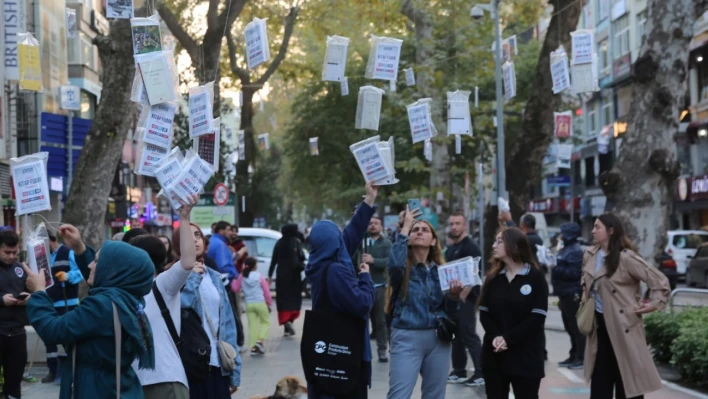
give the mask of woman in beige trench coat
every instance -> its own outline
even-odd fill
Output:
[[[595,299],[595,327],[587,339],[584,368],[585,379],[591,381],[591,399],[606,399],[615,397],[616,399],[641,398],[644,394],[661,389],[662,383],[647,346],[642,315],[664,308],[670,295],[668,279],[655,268],[648,265],[632,248],[619,219],[614,214],[602,214],[595,222],[592,232],[595,246],[587,250],[584,256],[582,282],[584,299],[592,295]],[[647,284],[650,296],[650,302],[641,302],[641,281]]]

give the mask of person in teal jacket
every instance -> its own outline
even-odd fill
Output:
[[[75,376],[72,372],[72,361],[65,362],[59,399],[116,398],[115,353],[115,339],[113,321],[113,305],[115,303],[122,328],[121,373],[121,398],[143,399],[143,392],[140,382],[131,366],[134,359],[138,358],[140,368],[154,368],[155,361],[153,343],[150,326],[143,310],[144,304],[143,297],[149,293],[152,287],[155,270],[152,262],[145,251],[122,242],[106,241],[100,251],[84,246],[77,229],[73,226],[63,225],[59,230],[66,244],[75,250],[77,263],[90,287],[89,294],[76,309],[62,316],[58,316],[49,296],[44,291],[44,276],[33,274],[27,267],[28,279],[28,289],[33,292],[26,308],[30,322],[44,342],[63,345],[70,354],[76,347]]]

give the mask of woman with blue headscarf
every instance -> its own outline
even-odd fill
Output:
[[[32,293],[26,308],[30,322],[44,342],[63,345],[68,353],[75,353],[75,358],[63,366],[60,395],[60,399],[113,398],[117,396],[116,361],[116,351],[114,327],[114,304],[121,325],[120,398],[143,398],[143,391],[139,380],[131,365],[135,358],[139,359],[139,368],[154,368],[155,363],[153,343],[150,326],[144,312],[144,297],[152,288],[155,267],[145,251],[122,242],[106,241],[99,252],[83,245],[78,238],[83,250],[76,255],[84,261],[94,255],[93,261],[82,271],[90,287],[89,294],[76,309],[61,316],[57,314],[50,298],[44,291],[45,285],[44,276],[35,274],[25,266],[25,270],[28,274],[27,287]],[[69,231],[71,235],[80,237],[75,227],[63,225],[59,233]]]
[[[327,220],[318,222],[313,226],[309,238],[311,249],[306,274],[312,284],[312,308],[317,311],[326,307],[328,301],[332,308],[342,313],[367,320],[365,331],[361,331],[364,342],[363,365],[357,390],[345,399],[355,399],[367,398],[369,387],[371,383],[371,368],[370,364],[372,357],[368,329],[368,318],[374,302],[374,285],[369,272],[368,265],[363,264],[357,268],[353,265],[351,260],[365,236],[369,222],[375,211],[374,204],[379,189],[370,182],[366,186],[366,197],[342,232],[336,224]],[[324,395],[311,385],[308,389],[308,399],[331,399],[332,397]],[[325,283],[328,287],[329,298],[323,298],[323,290]],[[327,280],[323,282],[324,272],[328,267]]]

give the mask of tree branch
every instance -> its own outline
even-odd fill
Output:
[[[207,12],[207,25],[216,27],[218,22],[218,7],[222,0],[209,0],[209,6]],[[230,0],[225,0],[228,1]]]
[[[170,31],[185,49],[189,55],[193,63],[197,65],[200,61],[199,52],[199,46],[195,40],[183,29],[178,20],[168,7],[162,1],[158,7],[158,12]]]
[[[218,25],[222,31],[230,31],[231,27],[233,24],[236,18],[240,15],[244,8],[247,0],[225,0],[229,2],[219,17],[219,23]]]
[[[293,7],[285,19],[284,37],[277,55],[273,60],[264,74],[258,79],[257,83],[261,85],[265,84],[272,75],[277,69],[284,59],[288,50],[289,42],[291,38],[300,8],[298,7]]]
[[[228,50],[229,61],[230,65],[230,69],[233,75],[237,76],[241,81],[242,85],[246,84],[250,84],[250,75],[248,71],[239,67],[238,66],[236,58],[236,48],[233,37],[230,31],[227,30],[226,35]]]

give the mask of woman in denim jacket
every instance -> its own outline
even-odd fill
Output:
[[[198,262],[188,280],[181,294],[182,307],[194,309],[200,315],[204,329],[210,339],[211,347],[210,372],[207,380],[203,382],[189,381],[190,399],[229,399],[238,388],[240,384],[241,359],[237,352],[236,367],[232,372],[224,369],[221,364],[217,347],[217,341],[223,341],[229,343],[238,351],[237,340],[237,329],[230,303],[219,273],[203,265],[204,245],[204,238],[201,231],[197,226],[192,224],[192,230],[194,235]],[[213,335],[210,325],[204,312],[205,307],[218,333],[218,338]]]
[[[410,399],[419,373],[422,377],[422,399],[444,399],[451,354],[451,344],[440,340],[436,333],[439,324],[438,317],[447,318],[456,311],[462,287],[459,281],[452,281],[449,294],[445,296],[441,290],[437,267],[444,263],[440,243],[433,227],[426,221],[414,220],[422,213],[417,210],[407,211],[402,228],[392,249],[387,268],[390,281],[390,286],[387,310],[390,315],[393,310],[391,338],[391,360],[388,399]]]

